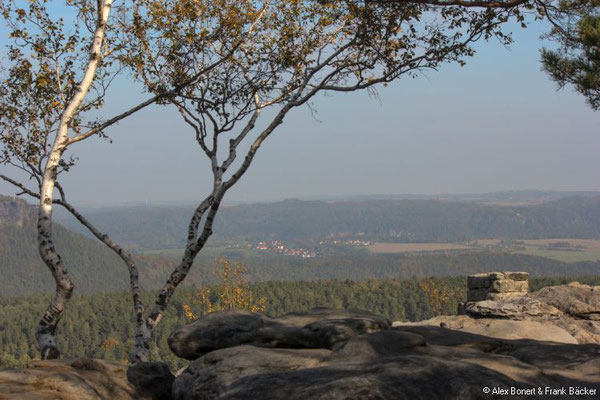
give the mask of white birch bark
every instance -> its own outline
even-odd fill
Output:
[[[44,174],[40,192],[40,203],[37,228],[38,232],[38,249],[41,257],[54,277],[56,284],[56,290],[54,298],[36,327],[36,336],[41,353],[42,359],[51,359],[58,358],[60,354],[55,338],[56,328],[63,314],[65,306],[72,294],[74,285],[53,243],[52,224],[53,199],[58,167],[67,143],[69,126],[72,119],[77,112],[92,85],[102,54],[102,50],[108,18],[112,7],[112,0],[98,1],[98,17],[93,41],[90,50],[89,60],[83,77],[75,93],[63,112],[52,148],[44,170]]]

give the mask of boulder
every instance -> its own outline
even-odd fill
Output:
[[[42,361],[33,362],[30,368],[0,371],[0,400],[103,400],[108,399],[131,400],[150,399],[135,391],[135,387],[127,381],[126,373],[127,369],[126,365],[103,361],[98,359],[83,358],[72,360],[64,360]]]
[[[390,321],[371,313],[360,311],[318,308],[305,313],[290,313],[277,318],[271,318],[261,314],[242,311],[229,311],[209,314],[173,332],[167,339],[171,350],[180,357],[193,360],[211,351],[245,344],[270,348],[324,348],[331,349],[338,343],[345,341],[354,336],[390,328]]]
[[[248,376],[266,373],[312,368],[325,365],[332,352],[325,349],[285,349],[265,348],[243,345],[240,346],[213,351],[191,362],[188,367],[175,380],[173,387],[173,400],[210,399],[215,399],[231,385],[238,380]]]
[[[546,287],[530,295],[538,300],[551,305],[574,318],[600,321],[600,286],[592,286],[579,284],[578,282],[573,282],[567,285]]]

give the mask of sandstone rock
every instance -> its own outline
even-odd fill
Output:
[[[529,384],[518,383],[500,373],[468,363],[451,361],[428,356],[409,355],[402,357],[378,359],[368,363],[332,365],[324,367],[249,376],[237,381],[217,398],[221,400],[261,399],[278,400],[333,400],[366,399],[396,400],[405,399],[428,399],[466,400],[483,398],[481,388],[487,385],[495,385],[503,387],[518,386],[530,387]]]
[[[477,318],[499,318],[516,320],[533,319],[538,319],[551,320],[560,318],[560,311],[554,307],[530,297],[524,296],[517,296],[515,297],[497,301],[493,300],[489,300],[473,303],[467,303],[462,306],[461,313]]]
[[[137,390],[141,395],[146,396],[154,400],[171,400],[171,389],[175,377],[171,372],[167,364],[162,362],[140,362],[129,367],[127,371],[127,376],[128,380]]]
[[[331,351],[322,349],[283,349],[263,348],[244,345],[235,347],[213,351],[196,360],[192,361],[186,370],[176,378],[173,387],[173,400],[206,399],[214,399],[229,386],[239,379],[248,376],[271,372],[293,370],[316,367],[326,364]]]
[[[336,309],[324,307],[316,307],[310,310],[299,312],[292,312],[284,314],[276,318],[277,321],[287,326],[302,327],[317,321],[328,319],[337,319],[360,318],[372,319],[382,325],[388,325],[391,323],[387,319],[367,311],[350,309],[349,310],[341,309]]]
[[[505,279],[509,279],[515,281],[528,281],[529,279],[529,273],[527,272],[504,272]]]
[[[410,326],[435,326],[439,327],[442,323],[450,330],[457,330],[488,337],[506,339],[530,339],[553,342],[577,344],[577,340],[564,329],[551,323],[545,323],[525,320],[519,321],[504,319],[481,318],[479,319],[464,316],[442,316],[423,321],[412,323],[394,323],[394,328],[398,329]]]
[[[95,359],[82,358],[84,359],[68,360],[40,361],[33,363],[31,368],[0,371],[0,400],[103,400],[108,399],[131,400],[139,400],[144,399],[127,380],[126,373],[127,366]]]
[[[208,352],[222,348],[231,347],[241,344],[252,342],[256,337],[258,332],[275,324],[273,320],[261,314],[239,311],[229,311],[209,314],[171,333],[168,339],[169,347],[177,356],[188,359],[195,359]]]
[[[516,292],[520,292],[527,293],[529,288],[528,281],[517,281],[510,279],[499,279],[491,282],[490,289],[498,293]]]
[[[528,292],[529,286],[528,277],[528,273],[522,272],[493,272],[491,273],[470,275],[467,279],[467,302],[477,302],[487,300],[500,300],[524,295]]]
[[[328,400],[345,399],[484,399],[483,387],[523,388],[579,386],[600,391],[600,345],[574,345],[578,341],[564,329],[554,324],[563,316],[559,310],[531,298],[525,298],[501,303],[489,301],[467,305],[472,312],[495,318],[475,318],[465,315],[438,318],[418,323],[394,323],[394,329],[385,329],[386,321],[368,314],[347,314],[333,310],[314,312],[308,315],[298,313],[279,318],[262,317],[257,314],[224,313],[221,317],[213,315],[201,324],[202,329],[225,329],[218,324],[226,320],[239,322],[250,315],[250,328],[244,333],[254,345],[241,345],[212,351],[195,360],[174,380],[173,391],[174,400],[277,399],[285,400],[316,399]],[[227,344],[236,343],[242,328],[232,328]],[[536,398],[536,391],[510,398]],[[307,349],[305,340],[327,349]],[[531,321],[526,318],[545,318],[544,322]],[[441,322],[451,329],[440,328]],[[512,316],[523,320],[510,320]],[[275,348],[284,345],[290,348]]]
[[[345,347],[334,351],[330,357],[307,357],[309,362],[298,361],[302,357],[295,357],[293,352],[315,352],[320,350],[303,350],[281,349],[265,349],[243,346],[213,352],[191,363],[196,369],[187,373],[194,386],[181,386],[179,400],[217,399],[222,400],[246,399],[293,400],[315,399],[319,400],[374,399],[459,399],[464,400],[489,398],[482,393],[483,387],[524,388],[575,386],[585,387],[589,390],[600,390],[600,375],[596,374],[600,363],[600,345],[576,345],[544,343],[533,340],[501,340],[437,327],[412,325],[398,328],[397,334],[414,334],[402,338],[425,338],[427,345],[406,346],[389,352],[376,350],[367,357],[360,351],[357,358],[339,357],[336,353]],[[375,343],[381,340],[387,344],[392,335],[383,331],[349,339],[358,343]],[[521,396],[510,396],[515,399],[546,398],[530,392]],[[213,354],[219,355],[209,361]],[[234,375],[237,369],[241,375]]]
[[[291,313],[278,318],[272,318],[256,313],[241,311],[232,311],[210,314],[173,332],[168,340],[171,350],[181,358],[195,359],[211,351],[246,344],[262,347],[279,348],[332,348],[337,344],[357,335],[388,329],[391,325],[389,320],[367,312],[359,311],[319,308],[306,313]]]
[[[484,362],[486,357],[493,355],[508,357],[503,364],[505,366],[504,373],[510,373],[510,365],[519,367],[518,362],[525,363],[538,369],[542,373],[552,378],[560,377],[561,379],[574,380],[568,385],[572,385],[576,382],[583,386],[598,387],[600,383],[600,345],[594,344],[568,344],[545,342],[534,340],[512,340],[490,339],[489,337],[436,327],[416,325],[394,328],[423,336],[430,347],[439,346],[443,349],[449,347],[467,348],[482,351],[485,355],[479,355],[480,360]],[[503,370],[500,364],[489,362],[488,365],[499,372]],[[516,376],[513,369],[511,376],[516,378],[518,374],[523,377],[526,371],[521,370]],[[539,374],[535,375],[530,382],[540,378]],[[470,362],[480,362],[471,358]],[[598,390],[592,398],[597,398]],[[459,356],[465,358],[467,353]],[[451,358],[447,354],[445,358]]]
[[[557,308],[563,312],[575,318],[594,320],[600,320],[600,286],[592,286],[584,285],[574,282],[567,285],[546,287],[532,294],[532,297],[551,305]]]
[[[333,356],[336,359],[366,360],[371,358],[397,356],[405,353],[406,349],[419,346],[425,346],[426,344],[423,337],[409,332],[403,332],[391,330],[386,330],[377,332],[353,337],[338,347],[335,351]]]
[[[492,292],[487,294],[486,299],[487,300],[497,301],[501,301],[515,299],[521,297],[522,297],[527,293],[525,292],[518,292],[498,293],[494,293]]]

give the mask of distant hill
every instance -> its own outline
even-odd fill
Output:
[[[461,201],[448,201],[423,199],[347,201],[334,202],[290,200],[274,203],[245,204],[222,208],[217,217],[214,230],[214,239],[239,240],[255,240],[277,239],[281,240],[314,239],[350,235],[358,235],[377,240],[407,242],[451,242],[487,238],[534,239],[562,237],[567,238],[600,238],[600,196],[577,196],[531,205],[514,205],[510,206],[490,205]],[[117,240],[133,248],[146,249],[180,248],[185,244],[186,228],[195,207],[171,206],[138,206],[117,208],[89,210],[88,217],[97,225]],[[63,223],[71,229],[81,231],[81,227],[73,220],[64,219]]]
[[[540,257],[517,254],[478,251],[461,254],[395,254],[385,255],[371,254],[365,251],[346,255],[318,257],[309,259],[271,255],[242,256],[233,252],[224,255],[243,263],[248,269],[248,276],[251,281],[286,280],[353,279],[388,278],[409,278],[415,276],[454,276],[494,270],[522,270],[531,272],[534,276],[570,276],[597,275],[600,268],[600,262],[565,263]],[[0,283],[0,295],[17,295],[53,291],[54,284],[51,276],[37,254],[35,224],[35,209],[25,203],[4,198],[0,200],[0,269],[2,276]],[[125,267],[119,258],[97,241],[72,232],[60,225],[55,224],[56,243],[76,284],[76,293],[89,293],[128,289],[128,275]],[[161,286],[177,261],[173,258],[137,255],[143,288],[149,289]],[[310,224],[304,224],[292,219],[284,221],[285,213],[296,209],[301,216],[307,210],[330,210],[327,203],[290,201],[274,204],[280,208],[278,219],[262,228],[266,232],[278,222],[292,228],[297,224],[309,233]],[[214,280],[215,257],[219,255],[218,251],[207,249],[200,254],[185,285],[200,285]],[[255,212],[258,220],[266,215],[278,215],[269,204],[227,208],[223,214],[232,219],[248,210]],[[151,233],[161,232],[142,219],[137,223],[130,221],[142,233],[146,230]],[[241,217],[237,227],[242,231],[258,224],[246,221]],[[344,204],[352,208],[341,208],[339,219],[358,207],[356,203]],[[309,223],[328,216],[329,221],[336,220],[326,214],[311,215]],[[550,204],[550,210],[537,210],[543,215],[548,215],[556,206]],[[577,218],[577,211],[570,220],[577,226],[582,225]],[[358,216],[368,221],[369,215],[366,211]],[[579,210],[585,209],[588,200],[582,200]],[[385,211],[388,203],[377,203]],[[169,213],[164,213],[164,218],[169,221]],[[426,214],[416,216],[427,220]],[[281,227],[277,234],[286,233]],[[572,205],[575,200],[569,200],[567,204]],[[440,206],[437,201],[430,206]],[[419,205],[411,203],[418,211]]]
[[[0,200],[0,269],[2,276],[0,283],[0,295],[10,295],[52,291],[54,287],[53,278],[38,254],[35,224],[36,208],[22,201],[2,196]],[[121,259],[99,242],[82,235],[71,232],[59,224],[54,224],[53,228],[56,236],[56,246],[64,260],[70,274],[76,285],[76,293],[87,293],[128,288],[128,273]],[[161,281],[166,275],[165,269],[173,265],[173,260],[145,257],[140,257],[140,269],[144,270],[143,282],[146,287],[157,284],[159,274]]]
[[[589,197],[596,196],[600,196],[600,192],[596,191],[553,191],[531,190],[520,190],[518,191],[502,191],[483,193],[419,194],[378,194],[364,195],[342,196],[325,196],[309,198],[300,198],[302,200],[343,201],[389,200],[417,200],[419,199],[470,202],[485,204],[514,204],[518,203],[529,204],[534,204],[563,199],[568,197],[583,196]]]

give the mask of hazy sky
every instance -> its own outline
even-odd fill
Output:
[[[366,93],[337,94],[316,99],[317,121],[306,108],[294,110],[261,149],[249,171],[229,193],[226,200],[251,201],[330,195],[481,192],[528,189],[559,190],[600,190],[600,113],[591,111],[582,97],[569,88],[557,93],[555,84],[540,70],[539,49],[542,45],[537,37],[548,28],[539,24],[524,30],[514,27],[515,43],[508,49],[496,43],[479,43],[477,55],[464,68],[454,65],[444,65],[441,70],[416,79],[402,79],[379,91],[380,100],[370,98]],[[209,187],[210,170],[190,131],[177,114],[162,108],[154,108],[141,112],[108,132],[114,143],[91,140],[78,145],[75,150],[80,159],[78,166],[63,179],[72,201],[110,203],[149,201],[186,201],[199,199]],[[107,115],[136,100],[129,85],[123,83],[113,97]],[[14,189],[0,184],[0,194],[14,194]]]

